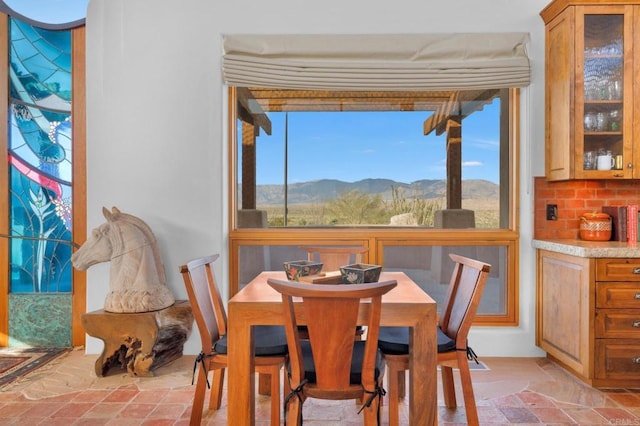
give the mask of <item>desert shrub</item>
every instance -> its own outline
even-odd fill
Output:
[[[344,192],[334,199],[328,201],[327,206],[327,211],[330,223],[334,223],[342,225],[377,224],[388,223],[390,215],[381,196],[363,193],[358,190],[354,190]]]
[[[402,188],[392,186],[392,200],[387,203],[392,216],[408,213],[413,214],[417,221],[418,225],[425,226],[433,226],[434,222],[434,215],[436,210],[441,210],[443,201],[441,198],[431,199],[417,198],[419,197],[408,198]]]

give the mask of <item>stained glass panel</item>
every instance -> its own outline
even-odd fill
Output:
[[[71,104],[71,32],[47,30],[10,18],[10,57],[9,144],[10,219],[11,233],[10,260],[11,264],[10,289],[11,293],[40,292],[72,292],[71,240],[72,173]]]

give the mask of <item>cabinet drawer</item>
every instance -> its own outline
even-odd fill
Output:
[[[621,338],[640,339],[640,309],[598,309],[595,318],[595,338]]]
[[[605,339],[596,339],[596,346],[595,378],[600,379],[640,380],[640,342],[633,340],[625,340],[619,339],[615,340]]]
[[[635,308],[640,309],[640,283],[618,282],[614,283],[608,282],[596,282],[596,307],[601,308]]]
[[[606,258],[596,259],[596,281],[640,281],[640,259]]]

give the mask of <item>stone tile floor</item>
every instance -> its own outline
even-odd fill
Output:
[[[71,352],[18,381],[0,389],[0,425],[34,425],[185,425],[189,423],[190,405],[194,390],[191,381],[194,356],[185,356],[155,371],[156,376],[151,378],[133,378],[122,372],[111,373],[108,377],[98,378],[94,373],[95,355],[85,355],[83,348]],[[481,425],[640,425],[640,390],[621,389],[598,390],[582,384],[553,363],[543,358],[481,358],[489,370],[472,372]],[[344,402],[308,400],[304,408],[305,425],[359,425],[362,421],[356,413],[357,407],[353,401]],[[462,397],[459,391],[458,408],[454,410],[445,408],[439,387],[439,425],[465,425],[465,418]],[[269,397],[257,396],[256,425],[267,425],[269,416]],[[220,411],[208,411],[203,420],[204,425],[226,425],[226,398]],[[406,401],[401,404],[401,422],[408,425]],[[387,424],[386,405],[382,414],[383,424]]]

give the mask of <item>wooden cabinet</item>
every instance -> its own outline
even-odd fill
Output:
[[[595,325],[596,351],[596,360],[594,372],[595,382],[602,385],[624,382],[624,386],[631,384],[637,386],[640,381],[640,259],[596,259]]]
[[[549,357],[562,365],[582,380],[595,387],[636,387],[640,382],[640,259],[608,258],[584,258],[538,249],[537,258],[537,287],[536,344],[546,351]]]
[[[548,356],[563,365],[584,381],[589,382],[593,374],[593,345],[594,303],[593,299],[594,287],[593,273],[594,265],[591,259],[571,256],[544,250],[537,250],[537,287],[536,344],[547,352]]]
[[[610,1],[605,5],[597,0],[555,0],[540,13],[546,25],[545,142],[545,171],[547,180],[590,179],[625,179],[640,178],[640,143],[635,147],[633,133],[640,133],[640,111],[634,111],[634,98],[640,95],[640,83],[634,84],[640,76],[640,58],[635,60],[633,50],[640,28],[640,2]],[[606,161],[608,155],[621,157],[617,167],[615,162]],[[603,157],[599,165],[598,156]]]

